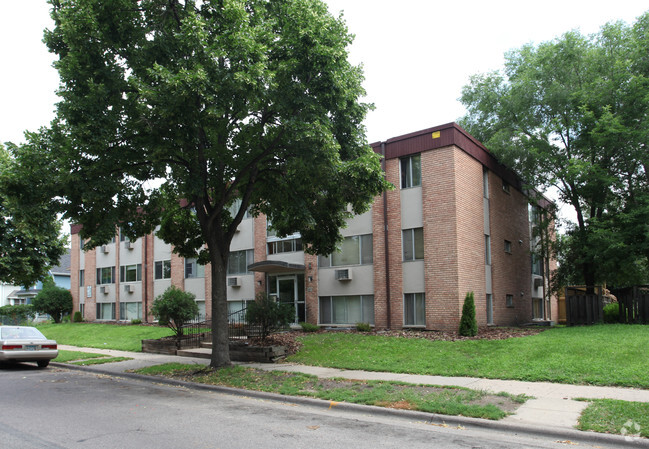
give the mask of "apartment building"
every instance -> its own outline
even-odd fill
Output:
[[[275,235],[265,216],[245,216],[233,240],[228,268],[228,302],[231,313],[240,310],[261,291],[295,305],[295,323],[305,321],[327,327],[369,323],[378,328],[409,328],[439,330],[457,330],[465,295],[474,291],[479,325],[516,325],[536,320],[557,321],[556,299],[547,296],[548,274],[555,262],[532,255],[532,231],[546,201],[531,207],[520,181],[512,171],[498,163],[482,144],[453,122],[372,144],[373,149],[383,156],[385,175],[396,188],[376,198],[369,212],[349,219],[339,253],[317,256],[304,253],[300,234],[282,237]],[[119,234],[107,245],[86,251],[79,238],[78,227],[72,226],[72,292],[76,310],[81,310],[86,320],[154,320],[149,313],[153,300],[172,284],[194,294],[202,314],[209,316],[211,305],[211,272],[191,259],[179,258],[168,244],[151,234],[131,242]]]

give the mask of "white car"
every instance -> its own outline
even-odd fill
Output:
[[[58,357],[57,341],[47,339],[40,331],[33,327],[25,326],[0,326],[0,362],[36,362],[39,367],[43,368],[49,365],[50,360]]]

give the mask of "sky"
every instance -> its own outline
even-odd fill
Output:
[[[336,16],[342,12],[350,32],[357,36],[349,51],[351,63],[364,65],[366,101],[374,104],[375,109],[368,114],[365,123],[369,142],[383,141],[404,134],[455,121],[466,113],[459,99],[462,87],[468,83],[471,75],[501,69],[505,52],[530,43],[537,44],[551,40],[570,30],[578,29],[584,34],[596,33],[604,23],[620,20],[632,24],[649,6],[640,0],[618,0],[614,2],[599,0],[548,0],[544,1],[506,0],[459,0],[455,1],[407,0],[326,0],[330,10]],[[22,142],[24,130],[35,130],[48,124],[53,117],[59,76],[51,66],[54,59],[42,42],[43,29],[53,27],[49,14],[49,6],[45,0],[4,1],[0,5],[0,59],[3,63],[0,69],[0,142]]]

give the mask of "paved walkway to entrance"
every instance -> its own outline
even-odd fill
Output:
[[[463,377],[448,377],[348,370],[344,370],[286,363],[267,364],[253,363],[241,363],[243,365],[269,371],[278,370],[305,373],[325,378],[341,378],[363,380],[383,380],[443,386],[457,386],[497,393],[506,392],[514,395],[523,394],[534,397],[519,408],[515,413],[501,421],[534,426],[546,426],[557,428],[573,429],[577,423],[582,410],[588,406],[588,402],[574,400],[578,398],[599,399],[605,398],[641,402],[649,402],[649,390],[626,388],[573,385],[542,382],[531,382]],[[118,374],[133,369],[170,362],[208,364],[209,360],[204,358],[117,351],[59,345],[59,349],[101,353],[113,356],[131,357],[133,360],[94,366],[99,371]],[[93,365],[86,367],[92,371]]]

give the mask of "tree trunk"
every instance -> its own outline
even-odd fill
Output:
[[[229,353],[228,310],[227,303],[227,292],[226,267],[220,255],[214,255],[211,250],[211,275],[212,291],[211,295],[212,303],[211,309],[212,325],[212,350],[210,366],[214,368],[218,368],[231,365]]]

